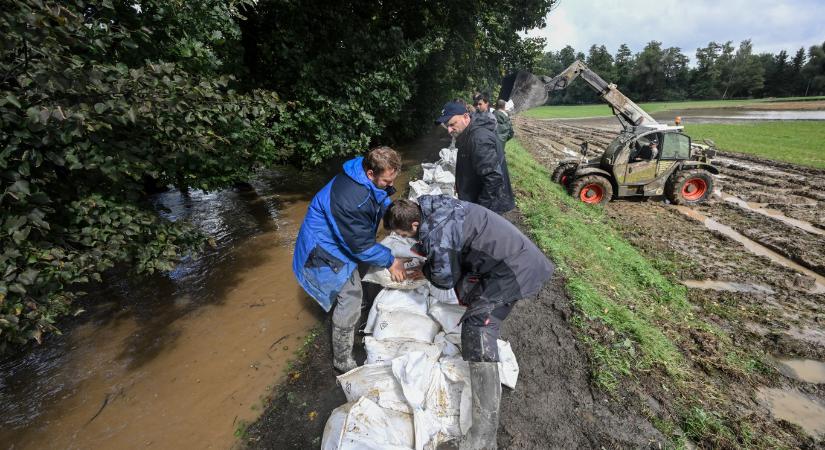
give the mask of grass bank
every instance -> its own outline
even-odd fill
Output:
[[[520,209],[536,243],[554,259],[560,273],[566,278],[569,294],[577,312],[572,322],[580,329],[579,337],[588,348],[593,366],[595,384],[619,397],[639,391],[667,401],[662,411],[654,412],[641,405],[653,424],[673,440],[674,445],[681,447],[687,438],[706,447],[736,448],[741,447],[771,447],[777,443],[770,434],[754,433],[758,427],[728,410],[733,402],[708,373],[721,373],[737,379],[746,379],[763,370],[762,355],[747,354],[735,345],[728,334],[698,316],[694,307],[688,301],[685,287],[668,277],[679,270],[675,263],[664,257],[655,262],[648,259],[620,235],[603,211],[575,201],[558,186],[550,181],[549,173],[514,139],[507,144],[507,158]]]
[[[706,138],[713,139],[720,149],[751,154],[770,159],[819,168],[825,168],[825,124],[817,121],[774,121],[766,122],[739,124],[687,124],[684,131],[695,140]]]
[[[821,100],[825,97],[790,97],[788,98],[756,99],[732,100],[702,100],[661,102],[639,103],[640,107],[650,114],[661,111],[672,110],[704,108],[714,108],[735,107],[757,103],[765,103],[789,101],[800,101]],[[522,114],[528,117],[543,119],[558,118],[609,117],[613,115],[609,106],[605,104],[592,104],[588,105],[565,105],[543,106],[526,111]]]

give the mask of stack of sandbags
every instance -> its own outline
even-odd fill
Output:
[[[349,402],[335,410],[327,421],[322,442],[323,450],[395,449],[435,450],[440,443],[459,438],[471,427],[471,389],[468,363],[461,358],[461,318],[465,310],[458,302],[453,290],[442,290],[423,280],[393,282],[387,269],[378,268],[370,271],[362,280],[379,284],[384,287],[373,302],[364,331],[367,356],[366,364],[338,377],[338,381]],[[410,199],[416,199],[419,195],[447,193],[454,196],[456,149],[442,149],[438,163],[422,164],[424,174],[421,180],[410,183]],[[498,340],[500,358],[499,369],[502,384],[514,389],[518,375],[518,364],[508,342]],[[412,250],[414,240],[393,234],[381,241],[398,257],[410,258],[409,268],[419,267],[426,260]]]
[[[434,163],[422,163],[422,179],[410,183],[410,188],[409,199],[415,200],[422,195],[448,195],[455,196],[455,168],[457,153],[457,149],[444,148],[439,152],[440,160]]]

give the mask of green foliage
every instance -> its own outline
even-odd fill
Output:
[[[213,73],[221,65],[215,53],[193,55],[181,65],[147,58],[166,57],[182,52],[182,45],[202,45],[195,34],[184,44],[179,39],[193,6],[219,2],[196,2],[180,8],[160,7],[145,1],[140,14],[127,2],[50,2],[32,1],[2,2],[0,25],[5,35],[0,47],[0,199],[3,252],[0,261],[0,354],[11,345],[41,340],[44,333],[56,330],[54,320],[69,311],[78,284],[101,279],[101,272],[118,263],[126,263],[140,273],[169,270],[182,254],[200,248],[204,239],[186,226],[159,219],[145,199],[144,185],[148,180],[159,186],[174,183],[183,188],[217,189],[245,175],[252,166],[276,160],[279,156],[268,120],[286,109],[272,93],[257,92],[241,95],[230,88],[231,78]],[[201,73],[184,70],[188,66],[210,68]],[[233,21],[224,17],[225,27]]]
[[[251,83],[272,89],[296,104],[296,112],[279,123],[292,139],[287,139],[294,162],[316,164],[332,156],[349,155],[361,151],[381,138],[406,137],[431,124],[444,103],[454,97],[467,97],[476,89],[496,92],[499,81],[506,73],[517,68],[531,70],[540,57],[544,41],[520,38],[516,31],[541,25],[554,0],[470,3],[387,1],[378,3],[357,1],[331,2],[320,0],[299,1],[265,0],[246,13],[248,19],[242,22],[245,57]]]

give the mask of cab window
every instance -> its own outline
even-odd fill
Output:
[[[661,159],[689,159],[690,155],[690,141],[689,137],[680,133],[665,133],[664,138]]]

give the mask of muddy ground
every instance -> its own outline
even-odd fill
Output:
[[[604,208],[625,237],[651,259],[672,270],[671,278],[692,284],[687,294],[701,316],[730,334],[737,346],[771,365],[774,358],[804,358],[825,362],[825,194],[825,171],[767,160],[744,154],[722,152],[715,161],[721,172],[716,178],[718,192],[704,205],[689,208],[672,206],[660,198],[612,201]],[[514,121],[520,141],[537,160],[552,170],[559,160],[573,156],[583,140],[589,141],[592,149],[604,149],[618,132],[616,119],[577,121],[542,120],[519,118]],[[825,386],[802,381],[768,370],[766,375],[736,382],[708,373],[709,379],[740,397],[741,401],[728,405],[740,416],[771,416],[767,402],[761,401],[758,392],[767,387],[802,393],[808,398],[825,404]],[[799,445],[825,445],[824,434],[815,441],[800,439]],[[798,408],[800,416],[808,413]]]
[[[510,341],[521,368],[516,390],[504,388],[501,405],[501,418],[498,437],[500,449],[589,448],[661,448],[667,441],[646,419],[629,407],[610,400],[605,394],[592,387],[590,366],[585,351],[576,340],[571,322],[571,305],[564,289],[564,280],[557,276],[537,297],[520,301],[502,327],[502,339]],[[292,370],[287,383],[281,386],[261,418],[246,431],[242,444],[250,448],[273,449],[303,449],[319,447],[325,422],[333,409],[345,403],[345,397],[335,381],[336,374],[332,368],[328,320],[319,330],[319,334],[307,353]],[[510,213],[507,218],[517,224],[521,222],[517,213]],[[450,443],[441,448],[454,448]]]

